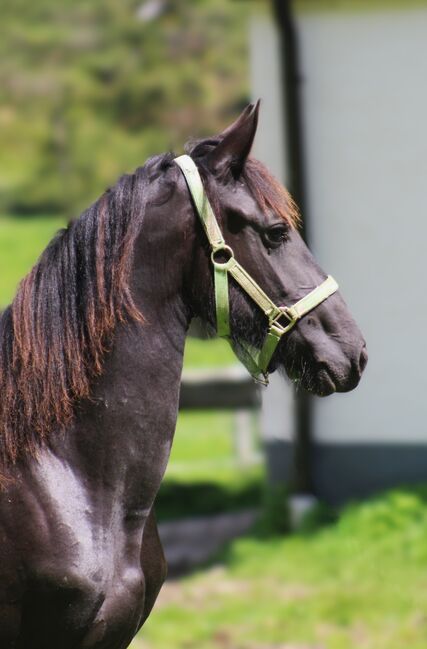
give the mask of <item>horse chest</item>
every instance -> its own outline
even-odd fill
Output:
[[[107,504],[89,513],[86,499],[81,492],[78,499],[71,503],[72,485],[68,484],[68,500],[61,499],[61,507],[54,498],[14,521],[14,527],[19,526],[2,547],[3,565],[6,565],[7,547],[15,548],[15,560],[20,563],[19,555],[26,554],[28,561],[20,585],[22,597],[12,597],[18,623],[6,633],[18,644],[10,646],[50,649],[62,648],[101,649],[120,649],[127,647],[139,627],[144,612],[145,592],[145,578],[142,566],[142,549],[146,516],[128,518],[123,515],[121,505],[114,511]],[[0,620],[5,614],[10,620],[10,597],[0,597]],[[16,548],[12,536],[29,539],[23,548]],[[0,647],[9,646],[2,641],[5,628],[0,630]],[[58,488],[55,496],[63,495]]]
[[[121,649],[128,646],[139,625],[144,607],[145,581],[140,559],[124,546],[103,543],[102,549],[94,544],[91,556],[80,557],[77,561],[64,556],[61,564],[54,561],[44,567],[33,581],[25,599],[24,619],[25,639],[23,646],[33,646],[35,637],[43,649],[77,647],[87,649]],[[93,567],[87,573],[88,566]]]
[[[126,567],[120,567],[114,571],[114,576],[102,585],[91,585],[90,600],[102,602],[93,618],[89,605],[86,612],[88,618],[82,648],[89,649],[102,649],[106,647],[113,647],[119,649],[127,647],[137,630],[143,615],[145,583],[143,572],[140,566]],[[85,597],[83,593],[82,602],[83,608]]]

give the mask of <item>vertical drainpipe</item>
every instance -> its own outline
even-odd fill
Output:
[[[302,230],[303,237],[307,241],[307,229],[308,209],[306,188],[307,184],[304,154],[304,137],[302,112],[300,62],[297,36],[292,9],[292,0],[272,0],[274,14],[278,28],[281,60],[281,83],[283,96],[284,114],[284,130],[286,137],[287,156],[289,168],[290,190],[299,207],[304,218]],[[292,490],[297,493],[313,493],[312,450],[311,427],[312,419],[312,403],[309,395],[301,390],[296,393],[296,434],[294,454],[294,474],[292,482]]]

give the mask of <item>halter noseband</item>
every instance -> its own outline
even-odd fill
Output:
[[[196,165],[189,155],[181,155],[174,160],[182,171],[211,248],[211,259],[214,271],[217,335],[227,339],[237,354],[231,336],[229,317],[229,305],[228,274],[230,274],[241,287],[260,308],[268,319],[268,331],[261,350],[245,346],[245,358],[241,359],[252,376],[261,383],[268,384],[268,367],[274,352],[282,336],[286,333],[305,315],[338,290],[338,283],[330,276],[320,285],[290,307],[276,305],[266,294],[235,258],[232,248],[226,244],[210,203],[206,194]],[[228,257],[226,261],[218,261],[218,252]],[[280,322],[282,318],[286,319],[284,325]]]

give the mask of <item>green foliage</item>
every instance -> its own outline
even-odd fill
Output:
[[[320,501],[318,502],[304,514],[298,528],[298,533],[310,535],[317,532],[326,526],[336,522],[338,518],[338,513],[334,508],[325,503]]]
[[[289,490],[283,485],[268,485],[264,485],[262,505],[262,512],[261,517],[257,524],[256,529],[257,533],[263,536],[267,536],[282,535],[289,532],[291,528],[289,501]]]
[[[159,520],[168,520],[198,516],[204,516],[244,509],[258,508],[262,500],[262,473],[259,467],[248,470],[239,470],[236,466],[234,472],[229,472],[227,480],[222,480],[214,475],[208,480],[191,479],[191,468],[189,468],[190,474],[190,481],[186,475],[181,481],[166,476],[156,500],[156,515]]]
[[[76,213],[93,200],[122,173],[142,164],[148,156],[176,147],[178,151],[189,136],[214,133],[234,117],[247,100],[247,1],[201,0],[193,2],[166,0],[164,14],[150,21],[142,20],[138,12],[144,0],[105,0],[99,3],[88,3],[84,0],[41,0],[24,4],[21,0],[3,0],[0,45],[0,126],[3,136],[0,152],[0,208],[19,213],[61,212]]]
[[[419,553],[427,559],[427,545],[424,538],[419,538],[416,531],[422,528],[427,529],[427,488],[421,487],[415,489],[409,487],[405,489],[396,489],[379,498],[374,499],[362,505],[354,505],[347,508],[346,516],[341,519],[339,525],[339,533],[346,538],[350,538],[359,535],[377,544],[387,544],[389,539],[403,534],[408,535],[408,541],[407,550],[411,548],[417,554]]]

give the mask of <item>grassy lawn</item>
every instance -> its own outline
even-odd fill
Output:
[[[231,365],[236,363],[236,359],[229,345],[226,341],[221,339],[203,340],[192,338],[187,338],[184,357],[184,368],[221,367],[227,365]]]
[[[63,219],[48,217],[24,218],[14,219],[0,216],[0,308],[4,307],[11,301],[19,282],[32,266],[44,248],[53,236],[64,224]]]
[[[255,537],[236,541],[210,568],[182,581],[167,584],[149,621],[132,645],[132,649],[267,649],[425,649],[427,643],[427,490],[403,489],[394,491],[367,502],[347,508],[337,523],[317,530],[281,538],[264,539]]]

